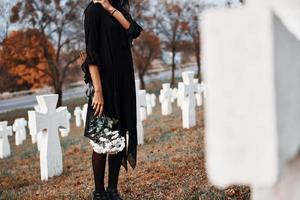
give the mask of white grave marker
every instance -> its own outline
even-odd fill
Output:
[[[147,112],[146,109],[147,105],[146,96],[146,90],[140,90],[138,91],[140,100],[140,107],[141,105],[140,110],[141,119],[142,121],[146,120],[147,116]]]
[[[74,111],[75,121],[76,127],[81,127],[81,123],[82,119],[81,121],[81,115],[82,111],[80,107],[76,107]]]
[[[187,72],[182,72],[183,84],[182,88],[180,91],[179,95],[181,99],[182,117],[183,128],[188,128],[192,127],[196,125],[196,114],[195,110],[196,104],[195,94],[197,91],[197,85],[194,81],[194,72],[192,71],[185,71]]]
[[[141,93],[140,92],[140,82],[139,80],[135,80],[136,92],[136,102],[137,120],[137,128],[138,140],[138,144],[144,144],[144,133],[143,126],[140,113],[140,107],[142,106],[146,106],[146,99],[143,99],[146,97]]]
[[[10,126],[8,126],[8,122],[6,121],[1,121],[0,124],[0,159],[2,159],[10,156],[11,154],[10,146],[8,138],[9,135],[12,135],[12,130]]]
[[[63,137],[67,137],[69,135],[70,131],[70,125],[71,113],[69,112],[67,112],[67,127],[65,128],[61,128],[59,129],[61,133],[62,138]]]
[[[84,104],[82,110],[81,116],[83,121],[83,125],[85,128],[87,114],[88,104]]]
[[[300,158],[299,154],[300,142],[300,75],[300,26],[299,22],[300,12],[300,2],[296,0],[250,1],[248,7],[231,10],[217,10],[208,12],[204,17],[202,26],[203,48],[203,64],[206,68],[204,75],[207,92],[207,99],[204,103],[205,107],[206,131],[207,170],[210,181],[219,186],[225,186],[233,184],[247,184],[252,186],[253,200],[300,200]],[[266,2],[272,2],[269,6]],[[226,23],[226,28],[222,25]]]
[[[201,106],[203,101],[202,100],[202,88],[200,83],[198,83],[198,79],[194,78],[194,83],[198,84],[197,85],[197,91],[195,95],[197,104],[197,106]]]
[[[151,95],[151,98],[152,102],[151,100],[152,103],[152,107],[155,107],[156,105],[156,96],[153,92]]]
[[[23,118],[17,118],[19,119],[15,119],[14,123],[12,127],[13,127],[13,131],[15,132],[15,141],[16,145],[20,145],[22,144],[25,139],[26,141],[26,129],[27,123],[25,119]]]
[[[146,103],[147,113],[148,115],[152,114],[153,110],[153,107],[152,98],[151,94],[147,93],[146,94]]]
[[[173,88],[172,90],[172,94],[171,101],[172,103],[175,102],[176,98],[177,100],[178,93],[178,89],[177,88]]]
[[[172,96],[172,89],[170,87],[170,83],[163,83],[162,85],[162,89],[160,91],[159,100],[161,104],[161,109],[162,115],[168,115],[172,113],[172,100],[171,102]]]
[[[58,95],[50,94],[52,95],[42,95],[36,97],[41,111],[35,111],[34,114],[35,123],[34,125],[37,132],[47,129],[47,132],[42,132],[42,137],[40,143],[40,156],[41,178],[43,180],[48,180],[49,177],[57,176],[61,174],[63,170],[62,153],[58,132],[58,129],[61,127],[67,128],[67,107],[60,107],[56,109],[57,99],[58,101]]]
[[[183,82],[178,82],[177,95],[177,106],[181,108],[181,98],[179,94],[182,94],[183,89],[184,85]]]
[[[36,110],[37,111],[41,112],[41,110],[38,105],[36,106],[34,106],[35,111],[28,111],[28,122],[29,134],[31,135],[32,141],[33,144],[37,143],[37,148],[39,152],[40,150],[40,143],[42,135],[43,134],[47,134],[47,130],[43,130],[38,132],[36,131],[35,120],[36,115],[34,114]]]

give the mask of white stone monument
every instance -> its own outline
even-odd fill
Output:
[[[16,118],[12,127],[14,132],[15,132],[15,143],[16,145],[20,145],[22,144],[25,139],[26,141],[26,131],[27,121],[23,118],[18,118],[17,120]]]
[[[153,110],[153,108],[152,95],[148,93],[146,93],[146,103],[147,115],[148,115],[152,114]]]
[[[152,107],[155,107],[156,105],[156,96],[153,92],[151,95],[152,105]]]
[[[180,89],[180,91],[179,95],[181,99],[182,118],[182,122],[183,128],[190,128],[196,125],[196,103],[195,94],[197,91],[197,83],[194,83],[194,72],[192,71],[185,71],[187,72],[182,72],[183,84]]]
[[[300,13],[300,1],[294,0],[278,1],[280,0],[267,1],[249,0],[249,6],[238,9],[209,11],[203,16],[202,31],[203,52],[202,56],[203,64],[206,68],[204,72],[207,94],[205,104],[206,134],[206,161],[208,176],[211,182],[219,186],[225,187],[232,184],[249,184],[252,188],[252,200],[300,200],[300,158],[299,154],[300,142],[300,63],[300,25],[299,21]]]
[[[146,90],[139,90],[138,93],[139,93],[140,105],[140,111],[141,119],[142,121],[146,120],[147,116],[147,112],[146,107],[147,107],[146,94]]]
[[[171,101],[172,103],[175,102],[176,98],[177,100],[178,93],[178,89],[176,88],[172,88],[172,94]]]
[[[71,130],[70,126],[71,114],[70,112],[67,112],[67,127],[65,128],[61,128],[59,129],[61,134],[61,137],[67,137],[69,134]]]
[[[160,91],[159,100],[161,104],[161,109],[162,115],[168,115],[172,113],[172,100],[171,102],[172,96],[172,89],[170,87],[170,83],[163,83],[162,85],[162,89]]]
[[[197,91],[195,95],[196,99],[197,106],[201,106],[203,101],[202,100],[202,88],[200,83],[198,83],[198,79],[194,78],[194,83],[196,83],[197,87]]]
[[[37,143],[37,148],[39,152],[40,150],[40,143],[42,136],[42,134],[47,134],[47,130],[44,130],[37,132],[35,124],[35,116],[36,118],[35,112],[36,111],[41,112],[41,110],[39,106],[37,105],[35,106],[34,107],[35,111],[33,111],[31,110],[28,111],[28,123],[29,133],[31,136],[32,142],[33,144]]]
[[[142,122],[140,114],[140,107],[145,106],[146,106],[146,99],[143,99],[146,97],[142,94],[144,93],[140,93],[140,82],[139,80],[135,80],[136,92],[136,102],[137,120],[137,128],[138,140],[138,144],[144,144],[144,131]]]
[[[83,121],[83,125],[85,128],[87,114],[88,104],[84,104],[82,110],[81,117]]]
[[[74,111],[75,121],[76,128],[77,127],[81,127],[81,120],[82,122],[81,115],[82,111],[80,107],[76,107]]]
[[[12,135],[12,130],[11,126],[8,126],[8,122],[6,121],[1,121],[0,124],[0,159],[2,159],[10,156],[11,154],[10,145],[9,143],[8,136]]]
[[[63,170],[62,153],[59,136],[58,133],[58,129],[62,127],[65,128],[67,127],[67,107],[62,107],[56,108],[57,101],[59,95],[52,94],[46,95],[36,96],[40,109],[40,111],[35,111],[34,114],[35,123],[34,124],[36,131],[39,132],[45,129],[48,131],[46,133],[42,131],[42,137],[40,143],[40,157],[41,179],[44,180],[48,180],[49,177],[57,176],[61,174]]]
[[[184,85],[183,82],[178,82],[177,95],[177,106],[181,108],[181,98],[179,94],[182,94],[183,89]]]

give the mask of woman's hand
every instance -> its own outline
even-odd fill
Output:
[[[97,116],[101,116],[101,115],[103,111],[104,102],[102,92],[100,91],[95,91],[94,94],[92,102],[92,104],[91,104],[94,110],[94,115]]]
[[[108,0],[93,0],[93,3],[100,3],[105,10],[111,13],[114,9],[113,7]]]

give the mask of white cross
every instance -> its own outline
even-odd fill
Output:
[[[88,104],[84,104],[83,106],[81,115],[83,122],[84,127],[85,127],[87,114]]]
[[[300,145],[300,64],[300,0],[269,0],[265,1],[249,0],[244,8],[229,10],[216,10],[207,12],[203,18],[202,24],[203,56],[204,75],[207,93],[205,105],[206,151],[206,167],[210,181],[218,186],[224,187],[234,184],[246,184],[252,187],[252,200],[296,200],[300,199],[300,157],[299,153]],[[223,24],[230,21],[225,28]]]
[[[178,89],[177,88],[173,88],[172,91],[172,96],[171,101],[172,103],[176,101],[175,100],[177,99],[178,92]]]
[[[8,136],[11,135],[12,135],[12,130],[11,126],[8,126],[8,122],[7,121],[4,121],[0,122],[0,158],[2,159],[10,156],[11,154],[10,145],[8,140]]]
[[[67,112],[67,127],[65,128],[61,128],[59,129],[61,133],[62,138],[63,137],[67,137],[69,135],[70,131],[70,127],[71,113],[69,112]]]
[[[81,115],[82,111],[80,107],[76,107],[74,111],[75,121],[76,127],[80,127],[81,125]]]
[[[140,107],[145,106],[146,106],[146,101],[145,96],[144,94],[140,92],[140,82],[139,80],[135,80],[136,92],[136,108],[137,128],[138,140],[138,144],[144,144],[144,131],[142,122],[141,118]]]
[[[201,85],[202,84],[198,83],[198,79],[196,78],[194,78],[194,83],[198,84],[197,85],[197,91],[195,95],[197,104],[197,106],[201,106],[202,104],[202,90]]]
[[[156,105],[156,96],[153,92],[151,95],[151,98],[152,102],[151,100],[152,103],[152,107],[155,107]]]
[[[15,133],[15,141],[16,145],[20,145],[22,144],[25,139],[26,141],[26,128],[25,128],[27,124],[26,120],[23,118],[17,118],[19,119],[15,119],[13,126],[13,130]]]
[[[183,82],[183,84],[182,89],[179,94],[181,99],[182,117],[183,128],[188,128],[192,127],[196,125],[196,116],[195,107],[196,105],[195,94],[197,91],[197,85],[194,81],[194,72],[192,71],[182,72]]]
[[[37,143],[37,148],[39,152],[40,150],[40,144],[41,138],[43,134],[47,134],[47,130],[44,130],[37,132],[35,124],[35,116],[36,118],[35,112],[36,110],[37,111],[41,112],[41,110],[39,106],[37,105],[35,106],[34,107],[35,111],[29,110],[28,113],[28,123],[29,133],[31,136],[32,142],[33,144]]]
[[[160,91],[159,100],[161,104],[161,109],[162,115],[168,115],[172,113],[172,100],[171,102],[172,96],[172,90],[169,83],[165,83],[163,84],[162,85],[162,89]]]
[[[39,132],[46,129],[48,132],[42,132],[41,136],[40,145],[40,156],[41,178],[43,180],[48,180],[49,177],[57,176],[61,174],[63,170],[62,153],[58,131],[59,128],[67,128],[67,107],[60,107],[56,109],[57,100],[59,95],[51,94],[47,95],[36,96],[40,109],[40,111],[34,111],[34,126],[36,131]]]
[[[139,90],[138,92],[140,104],[140,110],[141,120],[144,121],[147,117],[147,113],[146,109],[147,105],[146,96],[146,90]]]
[[[147,109],[147,113],[148,115],[152,114],[153,110],[152,107],[153,109],[152,102],[152,98],[151,94],[147,93],[146,94],[146,99]]]
[[[177,102],[177,106],[181,108],[181,96],[178,94],[182,94],[183,89],[184,85],[183,82],[178,82],[177,95],[176,93]]]

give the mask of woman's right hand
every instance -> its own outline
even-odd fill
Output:
[[[94,115],[97,116],[101,116],[101,115],[103,111],[104,103],[103,94],[102,96],[102,91],[98,91],[98,90],[94,92],[94,95],[92,100],[92,104],[91,104],[94,110]]]

